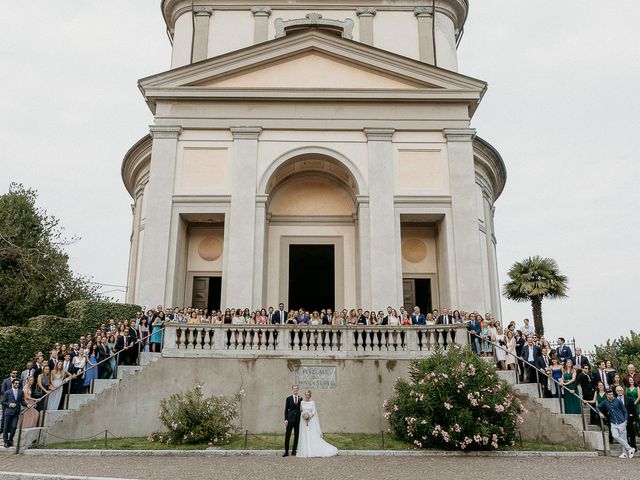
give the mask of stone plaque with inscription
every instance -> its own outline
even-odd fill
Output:
[[[306,389],[314,390],[315,389],[335,389],[337,385],[337,366],[302,366],[298,368],[296,375],[296,382],[299,386],[301,390]]]

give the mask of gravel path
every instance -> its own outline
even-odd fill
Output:
[[[448,480],[476,478],[506,478],[510,480],[540,480],[542,471],[545,480],[565,480],[579,474],[581,480],[601,480],[603,476],[628,479],[637,478],[640,463],[638,459],[596,458],[489,458],[457,457],[444,458],[380,457],[337,457],[326,459],[306,459],[270,457],[55,457],[13,456],[3,455],[0,459],[0,471],[6,471],[161,480],[201,480],[205,479],[234,480],[241,478],[253,478],[263,480],[367,479],[435,479],[444,478]]]

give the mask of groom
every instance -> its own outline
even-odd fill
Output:
[[[286,428],[285,441],[285,450],[283,457],[289,456],[289,448],[291,433],[292,429],[294,432],[294,439],[292,449],[292,455],[295,457],[298,443],[301,406],[301,398],[298,394],[299,386],[294,384],[292,387],[293,394],[286,398],[284,414],[284,423]]]

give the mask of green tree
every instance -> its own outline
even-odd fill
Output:
[[[542,299],[547,298],[560,298],[567,297],[568,283],[568,278],[560,273],[556,260],[534,256],[513,264],[508,274],[510,280],[503,285],[503,294],[506,298],[519,302],[531,302],[536,334],[544,335],[544,329],[542,315]]]
[[[595,352],[594,359],[596,362],[610,360],[617,371],[621,373],[625,373],[629,364],[634,364],[637,368],[640,367],[640,335],[634,331],[630,331],[630,336],[626,337],[622,336],[617,339],[613,340],[608,339],[605,345],[595,346]]]
[[[75,274],[69,269],[68,257],[63,248],[72,241],[64,237],[58,219],[47,214],[46,210],[36,207],[37,192],[20,184],[11,183],[8,193],[0,195],[0,326],[25,324],[30,317],[44,314],[64,316],[67,303],[73,300],[92,299],[100,299],[97,288],[91,284],[87,278]]]

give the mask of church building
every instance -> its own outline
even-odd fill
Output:
[[[171,69],[139,80],[139,88],[154,117],[149,133],[128,150],[122,164],[122,180],[134,200],[127,301],[141,305],[190,306],[201,308],[259,308],[284,303],[286,308],[357,308],[383,310],[389,305],[428,309],[448,307],[492,313],[500,319],[500,300],[494,227],[494,204],[505,186],[506,170],[499,153],[469,126],[488,84],[458,72],[457,45],[462,41],[469,0],[267,0],[162,0],[161,10],[172,47]]]

